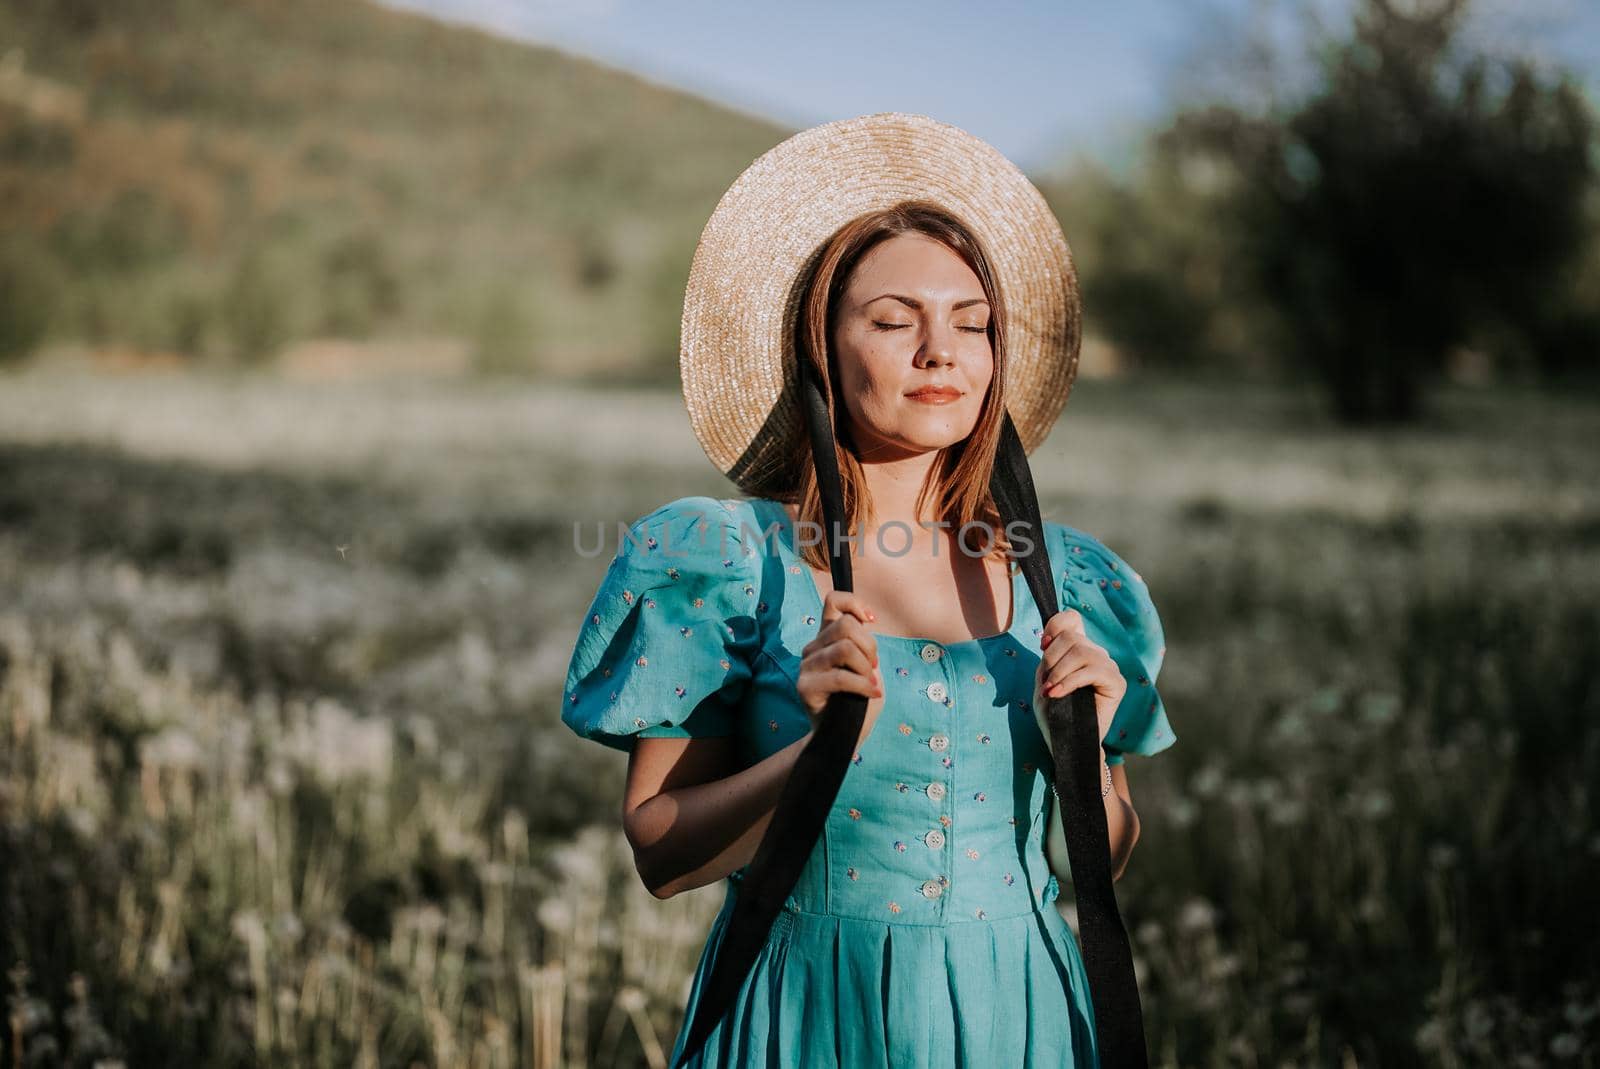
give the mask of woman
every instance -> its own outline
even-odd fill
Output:
[[[659,898],[727,879],[726,899],[702,956],[672,1061],[677,1062],[739,890],[795,763],[815,734],[830,696],[848,692],[868,699],[855,751],[826,823],[739,994],[687,1064],[709,1066],[1098,1065],[1095,1020],[1079,948],[1053,903],[1059,890],[1044,849],[1053,806],[1050,744],[1037,715],[1045,699],[1093,688],[1111,869],[1120,876],[1139,833],[1122,754],[1159,752],[1175,741],[1153,683],[1165,650],[1160,624],[1142,579],[1113,551],[1084,531],[1046,521],[1042,546],[1014,545],[987,490],[1006,410],[1036,445],[1064,402],[1077,355],[1076,284],[1041,198],[1016,207],[1023,179],[971,136],[922,118],[884,114],[807,131],[756,162],[719,206],[696,257],[685,314],[684,381],[691,419],[710,456],[750,494],[744,499],[678,498],[634,522],[592,604],[568,672],[563,721],[582,736],[631,752],[623,818],[642,880]],[[798,360],[825,383],[849,528],[853,590],[832,589],[817,473],[797,436],[791,402]],[[909,137],[921,198],[884,188],[811,217],[818,174],[840,174],[817,154],[847,132],[852,166],[870,166],[874,150]],[[759,221],[790,236],[792,249],[717,267],[724,238]],[[1064,608],[1045,620],[1013,560],[1043,550]],[[979,185],[977,162],[1009,193],[978,228],[949,208]],[[997,262],[992,250],[1006,219],[1027,231]],[[715,310],[731,291],[762,315]],[[773,218],[774,203],[795,204],[806,225]],[[751,280],[775,276],[785,283],[764,293]],[[741,196],[760,207],[741,220]]]

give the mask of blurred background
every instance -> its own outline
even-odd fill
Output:
[[[755,157],[806,125],[887,109],[927,113],[989,140],[1025,169],[1058,213],[1083,281],[1087,335],[1073,399],[1033,462],[1046,517],[1093,532],[1140,569],[1162,614],[1169,650],[1159,682],[1179,743],[1127,767],[1143,831],[1118,895],[1138,963],[1152,1062],[1163,1066],[1594,1065],[1600,1056],[1600,692],[1590,673],[1600,661],[1600,8],[1575,0],[1219,0],[1098,5],[509,3],[504,0],[0,0],[0,986],[0,1061],[14,1066],[661,1066],[721,887],[657,901],[641,888],[619,827],[624,757],[567,732],[557,706],[573,638],[607,561],[574,552],[574,523],[630,521],[681,494],[737,495],[694,443],[676,386],[677,325],[694,242],[724,189]]]

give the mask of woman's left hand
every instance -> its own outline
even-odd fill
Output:
[[[1127,691],[1127,681],[1107,651],[1087,637],[1082,616],[1076,609],[1064,609],[1050,618],[1041,635],[1042,654],[1035,682],[1036,697],[1047,698],[1069,695],[1082,686],[1093,686],[1098,720],[1098,739],[1103,740],[1108,733],[1115,713]],[[1037,710],[1042,720],[1042,706]]]

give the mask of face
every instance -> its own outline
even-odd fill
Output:
[[[861,457],[882,460],[940,449],[965,439],[974,429],[993,374],[994,356],[987,332],[991,311],[978,277],[960,256],[939,242],[920,234],[899,234],[876,245],[857,266],[837,309],[833,338],[841,389],[854,440]]]

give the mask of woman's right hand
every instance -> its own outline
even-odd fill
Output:
[[[879,666],[876,641],[865,625],[877,618],[856,593],[835,590],[828,593],[823,602],[823,621],[816,638],[803,647],[797,688],[814,730],[830,695],[841,691],[864,695],[869,699],[861,730],[856,743],[858,748],[870,734],[883,704],[884,686]]]

